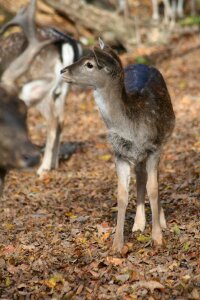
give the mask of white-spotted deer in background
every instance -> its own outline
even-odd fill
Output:
[[[21,9],[15,17],[1,28],[0,34],[3,34],[8,27],[17,25],[21,27],[24,31],[11,34],[7,37],[1,37],[0,42],[0,68],[1,82],[6,85],[8,90],[14,89],[27,106],[35,106],[46,120],[47,126],[47,137],[45,151],[42,163],[38,171],[39,176],[45,171],[58,167],[58,156],[61,136],[64,119],[64,108],[66,97],[68,92],[69,86],[63,83],[60,78],[60,69],[64,66],[72,63],[79,58],[81,51],[79,43],[67,35],[55,29],[45,27],[37,29],[35,23],[36,0],[31,0],[30,4],[26,7]]]
[[[124,241],[124,228],[125,214],[128,203],[129,185],[131,170],[131,166],[135,167],[137,186],[137,206],[135,220],[133,227],[133,231],[139,230],[143,231],[146,224],[144,203],[146,190],[149,198],[152,214],[152,239],[157,244],[162,244],[162,228],[166,228],[166,223],[164,213],[160,203],[158,188],[158,167],[161,153],[163,146],[172,133],[175,122],[175,117],[170,97],[164,80],[160,72],[153,67],[149,67],[141,64],[131,65],[124,69],[118,56],[110,47],[106,45],[100,39],[100,48],[96,47],[86,56],[82,58],[77,62],[61,70],[64,82],[78,84],[90,87],[94,89],[95,100],[108,130],[108,138],[113,148],[116,160],[116,167],[118,178],[118,211],[117,224],[113,247],[117,251],[121,251]]]

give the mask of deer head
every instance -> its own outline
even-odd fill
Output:
[[[108,80],[112,79],[113,80],[117,78],[121,77],[122,71],[122,67],[121,62],[115,52],[100,39],[99,42],[100,48],[95,46],[91,52],[86,56],[82,58],[77,62],[61,70],[62,77],[65,82],[71,83],[78,84],[91,87],[95,89],[100,88],[104,86]]]

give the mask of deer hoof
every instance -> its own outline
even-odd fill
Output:
[[[166,229],[167,227],[166,221],[164,217],[163,219],[161,216],[160,220],[160,224],[162,229]]]
[[[37,175],[40,177],[44,176],[42,175],[45,174],[46,175],[48,171],[50,171],[51,168],[46,167],[45,168],[42,164],[37,171]]]
[[[152,233],[152,239],[155,246],[159,246],[163,245],[163,239],[162,232],[161,231],[157,231],[157,232]]]
[[[120,254],[124,245],[123,239],[120,239],[117,237],[115,238],[114,239],[112,247],[113,252],[117,253],[118,251]]]
[[[139,222],[134,222],[133,229],[132,227],[132,232],[135,232],[139,230],[139,231],[143,232],[145,228],[145,222],[137,223]]]

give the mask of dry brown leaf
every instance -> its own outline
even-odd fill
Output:
[[[120,258],[114,257],[107,257],[106,260],[109,264],[112,264],[116,266],[122,265],[124,261],[125,260]]]
[[[152,292],[150,293],[153,293],[155,289],[164,290],[165,287],[160,283],[156,281],[141,281],[134,283],[132,286],[133,289],[137,289],[142,288],[148,289]]]

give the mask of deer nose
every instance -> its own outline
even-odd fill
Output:
[[[66,66],[65,68],[61,69],[60,74],[62,74],[66,72],[67,70],[68,72],[68,70]]]
[[[71,73],[71,69],[70,71],[68,67],[65,67],[65,68],[60,71],[60,72],[62,76],[61,76],[63,81],[69,83],[75,83],[75,82]]]

